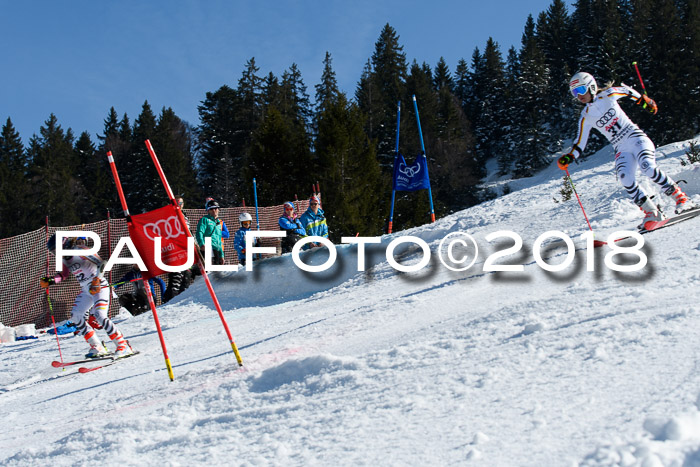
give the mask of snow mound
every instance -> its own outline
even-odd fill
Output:
[[[322,392],[327,387],[345,384],[354,380],[353,372],[359,368],[356,360],[352,358],[342,358],[329,355],[319,355],[298,359],[290,360],[265,370],[258,376],[251,379],[250,390],[257,393],[267,392],[276,390],[286,385],[296,384],[298,390],[304,390],[310,393]]]
[[[670,418],[649,418],[644,421],[643,425],[648,435],[632,442],[620,442],[599,447],[596,451],[588,455],[579,465],[584,466],[628,466],[659,467],[676,466],[691,467],[700,465],[700,413],[694,408],[692,411]]]

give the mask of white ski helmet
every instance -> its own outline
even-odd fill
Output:
[[[597,84],[594,78],[591,74],[584,72],[577,72],[571,79],[569,83],[569,87],[570,91],[574,97],[584,94],[589,91],[592,97],[597,94],[598,88]]]
[[[243,222],[247,221],[252,222],[252,217],[249,213],[245,212],[239,215],[239,223],[242,225]]]

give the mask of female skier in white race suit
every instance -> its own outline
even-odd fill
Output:
[[[117,358],[126,356],[133,353],[124,336],[108,317],[109,297],[111,289],[102,272],[103,262],[98,255],[77,255],[70,257],[63,257],[62,270],[50,277],[42,277],[39,282],[44,289],[53,284],[57,284],[67,279],[71,273],[77,280],[81,287],[81,291],[76,298],[72,309],[71,320],[76,326],[78,331],[90,345],[90,349],[86,357],[94,358],[109,354],[93,329],[87,325],[87,321],[91,310],[97,321],[117,346],[114,356]],[[77,245],[70,239],[65,239],[63,249],[87,249],[86,246]],[[56,243],[56,235],[54,234],[47,243],[47,249],[55,255]]]
[[[622,97],[634,98],[638,104],[646,104],[650,112],[656,114],[658,110],[656,103],[646,95],[642,95],[633,89],[624,85],[617,87],[610,87],[599,92],[596,82],[592,75],[580,71],[571,78],[569,85],[572,95],[585,105],[578,123],[578,131],[571,152],[558,159],[558,167],[565,171],[570,163],[582,155],[591,129],[596,129],[606,137],[615,150],[615,168],[618,179],[633,200],[644,212],[645,216],[639,228],[644,227],[648,222],[664,220],[664,216],[636,181],[636,169],[641,169],[642,173],[660,186],[663,193],[671,197],[676,202],[676,214],[695,207],[678,185],[656,165],[654,144],[646,134],[630,119],[617,102]]]

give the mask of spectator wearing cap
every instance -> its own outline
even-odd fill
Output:
[[[281,253],[283,254],[291,252],[296,242],[301,238],[306,236],[306,232],[300,221],[296,216],[294,204],[288,201],[283,204],[283,214],[279,219],[278,223],[281,229],[286,232],[286,237],[282,239],[281,246]]]
[[[306,233],[306,236],[316,236],[328,238],[328,228],[324,212],[320,207],[320,194],[315,194],[309,200],[309,208],[304,212],[300,218],[300,222]],[[307,244],[311,248],[321,246],[320,242]]]
[[[228,230],[223,222],[219,217],[220,205],[212,198],[208,198],[206,202],[205,207],[207,214],[201,218],[197,226],[195,238],[204,256],[204,244],[206,237],[210,237],[212,246],[213,257],[212,264],[217,265],[224,265],[224,252],[222,238],[229,238],[229,234]]]

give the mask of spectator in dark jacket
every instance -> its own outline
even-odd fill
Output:
[[[133,292],[122,294],[119,298],[120,305],[127,309],[134,317],[149,310],[149,305],[145,288],[144,290],[141,272],[135,264],[130,271],[129,271],[118,281],[119,285],[115,286],[115,290],[129,283],[133,284]],[[164,297],[165,287],[165,283],[158,277],[154,277],[148,280],[152,295],[155,303],[157,303],[157,296],[155,292],[155,284],[159,285],[161,297]]]

